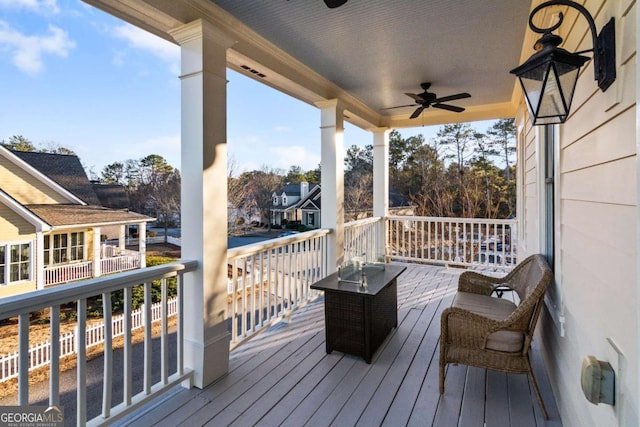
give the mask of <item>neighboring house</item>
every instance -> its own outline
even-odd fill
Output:
[[[310,184],[305,181],[295,184],[287,184],[284,189],[273,193],[272,197],[271,220],[272,224],[277,225],[283,225],[283,223],[295,221],[309,227],[316,228],[320,227],[320,186],[316,184]]]
[[[294,221],[311,228],[321,228],[321,186],[302,182],[299,184],[288,184],[282,192],[273,194],[273,206],[271,210],[272,224],[278,225],[282,225],[285,219],[289,222]],[[414,215],[413,209],[410,205],[409,199],[394,189],[389,189],[389,208],[390,214],[395,214]],[[365,210],[349,212],[353,219],[360,219],[372,216],[372,209],[365,209]]]
[[[99,276],[105,274],[145,267],[145,239],[140,239],[138,251],[126,250],[125,245],[125,232],[128,225],[137,225],[139,229],[145,230],[145,224],[153,218],[124,210],[121,190],[109,188],[100,189],[97,193],[89,181],[77,156],[56,154],[12,151],[0,146],[0,297],[41,289],[47,286]],[[110,228],[117,232],[118,246],[108,246],[100,243],[106,238],[105,230]],[[106,201],[112,208],[102,206],[101,199]]]

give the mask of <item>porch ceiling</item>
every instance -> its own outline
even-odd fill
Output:
[[[168,30],[198,18],[206,19],[228,32],[237,40],[227,56],[230,67],[306,102],[311,103],[333,98],[342,99],[347,120],[364,128],[380,126],[407,127],[513,116],[521,92],[509,70],[520,63],[523,51],[528,16],[532,3],[528,0],[393,0],[349,0],[341,7],[329,10],[322,0],[272,0],[264,1],[242,0],[84,0],[170,40]],[[460,114],[433,108],[426,109],[421,117],[408,120],[415,107],[384,110],[389,107],[414,103],[404,92],[421,93],[420,82],[432,82],[431,91],[442,97],[466,91],[473,97],[449,103],[467,108]]]

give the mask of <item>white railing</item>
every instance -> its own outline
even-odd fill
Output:
[[[344,259],[347,260],[357,256],[358,257],[364,256],[367,262],[375,262],[384,260],[384,245],[380,245],[380,241],[385,237],[380,228],[384,225],[383,219],[379,217],[375,217],[349,222],[344,224]]]
[[[400,216],[391,216],[386,218],[388,223],[387,236],[387,256],[394,260],[408,262],[426,262],[440,264],[509,269],[517,263],[516,242],[516,219],[478,219]]]
[[[117,256],[113,256],[109,258],[105,258],[100,260],[101,266],[101,274],[107,274],[121,272],[140,268],[140,257],[139,253],[131,253],[125,255]]]
[[[154,236],[152,237],[147,237],[145,240],[146,244],[161,244],[165,243],[165,236]],[[169,243],[177,246],[181,246],[181,237],[167,236],[167,243]],[[137,238],[126,238],[126,245],[139,245],[139,239]]]
[[[51,341],[46,341],[29,347],[29,371],[48,365],[51,360]],[[0,383],[18,377],[19,351],[7,354],[0,355]],[[100,321],[87,327],[85,340],[87,349],[105,342],[104,330],[104,322]],[[60,336],[60,358],[77,353],[76,344],[76,339],[78,327],[75,327],[73,331]],[[131,312],[131,330],[136,330],[144,327],[144,303],[141,308]],[[114,338],[124,335],[125,315],[117,315],[112,317],[112,329]],[[152,323],[162,320],[162,302],[152,304]],[[177,299],[173,298],[167,302],[167,315],[171,317],[177,314]]]
[[[18,317],[19,356],[12,364],[17,364],[18,374],[18,405],[26,407],[29,403],[29,366],[30,362],[29,333],[29,314],[49,308],[50,314],[50,345],[37,350],[49,358],[49,406],[58,406],[60,401],[60,355],[74,345],[76,352],[77,383],[76,387],[77,425],[96,425],[117,420],[156,396],[191,378],[193,373],[184,368],[183,356],[183,274],[197,269],[197,261],[186,261],[173,263],[61,286],[8,297],[0,299],[0,320]],[[93,339],[103,339],[104,353],[102,413],[87,423],[87,345]],[[160,327],[161,351],[153,355],[153,359],[160,358],[161,380],[152,385],[152,316],[151,292],[153,280],[160,280],[161,292],[161,323]],[[176,330],[177,335],[175,372],[169,376],[168,325],[166,313],[170,310],[167,278],[177,277]],[[124,371],[122,375],[123,402],[113,407],[112,402],[112,387],[114,383],[113,339],[114,329],[124,331]],[[73,338],[60,337],[60,317],[61,307],[70,301],[76,301],[77,313],[77,332]],[[87,322],[87,300],[101,296],[104,324],[104,333],[92,334]],[[133,361],[132,331],[135,318],[143,317],[144,337],[144,354]],[[123,325],[114,327],[111,303],[112,292],[122,290],[123,296]],[[144,365],[143,390],[134,396],[131,387],[133,377],[132,368],[134,364]],[[133,288],[141,283],[143,288],[145,310],[136,316],[132,309]]]
[[[45,286],[53,285],[91,278],[93,275],[93,261],[86,261],[71,264],[48,266],[44,267],[44,280]]]
[[[316,292],[309,289],[310,285],[326,276],[326,251],[329,229],[306,232],[286,237],[274,239],[260,243],[229,249],[227,255],[230,276],[228,317],[230,322],[231,340],[231,349],[258,331],[287,316],[295,309],[305,302],[316,296]]]

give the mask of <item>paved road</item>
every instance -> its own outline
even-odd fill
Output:
[[[104,358],[100,355],[87,363],[87,419],[89,420],[100,414],[102,409],[103,377]],[[75,368],[62,373],[60,380],[60,405],[64,408],[65,426],[76,426],[76,392],[77,372]],[[144,370],[144,347],[143,342],[133,345],[132,362],[132,379],[133,395],[142,391]],[[113,361],[114,382],[112,388],[112,408],[123,401],[122,390],[123,370],[123,349],[115,349]],[[49,383],[47,381],[30,386],[30,405],[48,405],[48,391]],[[152,348],[152,377],[152,384],[160,381],[160,337],[153,339]],[[174,330],[169,335],[169,375],[176,372],[176,334]],[[17,399],[15,395],[0,400],[0,406],[9,405],[16,405]]]

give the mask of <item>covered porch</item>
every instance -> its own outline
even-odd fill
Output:
[[[81,292],[72,285],[55,294],[44,291],[30,299],[16,298],[0,303],[5,315],[19,315],[22,329],[30,309],[77,300],[80,324],[87,296],[125,289],[153,280],[178,275],[177,371],[172,375],[166,362],[170,345],[163,339],[161,381],[151,384],[151,347],[145,353],[145,386],[137,396],[130,389],[131,362],[125,363],[123,403],[112,406],[111,388],[115,375],[110,361],[105,357],[103,411],[90,423],[110,422],[150,402],[158,394],[184,382],[183,409],[160,405],[186,425],[241,421],[263,421],[275,425],[298,416],[312,423],[328,411],[316,398],[325,394],[333,406],[331,422],[392,421],[398,409],[406,421],[421,413],[426,423],[457,425],[460,417],[472,412],[480,425],[497,413],[501,421],[535,424],[537,409],[524,380],[455,367],[450,370],[445,398],[429,388],[438,337],[437,314],[450,292],[453,281],[426,294],[409,290],[400,309],[402,322],[370,367],[346,356],[323,354],[320,322],[306,329],[306,317],[289,324],[267,319],[280,327],[253,339],[253,344],[234,349],[236,337],[253,334],[248,322],[228,324],[228,258],[226,237],[227,193],[221,184],[227,176],[226,74],[229,67],[318,108],[319,142],[322,160],[322,230],[312,235],[317,264],[303,264],[306,274],[291,274],[292,263],[274,266],[277,273],[300,282],[303,297],[312,274],[328,275],[349,256],[349,232],[344,220],[344,155],[346,121],[370,132],[373,149],[373,216],[388,221],[389,131],[396,128],[510,117],[516,117],[518,145],[518,257],[537,252],[553,255],[557,280],[548,295],[541,323],[540,351],[551,368],[548,380],[560,399],[557,408],[551,406],[552,422],[559,423],[558,412],[567,425],[636,425],[638,418],[637,166],[635,65],[637,8],[634,1],[583,1],[601,24],[613,16],[623,24],[615,27],[623,43],[616,46],[618,79],[614,89],[603,95],[590,80],[592,62],[577,84],[574,110],[566,126],[534,128],[524,106],[522,94],[509,70],[529,56],[537,36],[527,29],[527,14],[543,1],[394,1],[351,1],[330,13],[322,1],[243,2],[220,0],[84,0],[181,47],[182,127],[182,235],[184,263],[96,280]],[[617,373],[616,406],[591,406],[580,389],[579,361],[589,353],[612,363]],[[456,98],[466,110],[419,108],[419,120],[413,119],[414,104],[395,110],[423,83],[431,82],[439,95],[470,93],[472,97]],[[536,15],[539,28],[557,21],[560,9],[572,23],[561,28],[571,52],[590,48],[587,27],[576,12],[562,6]],[[370,254],[390,254],[388,226],[374,228],[367,239]],[[293,314],[283,311],[306,304],[287,294],[275,300],[284,317],[319,314],[319,302]],[[78,368],[78,425],[87,421],[86,380]],[[272,371],[253,383],[241,373],[273,356]],[[21,347],[20,404],[28,402],[27,350]],[[610,282],[609,265],[616,271],[616,292],[601,292]],[[425,256],[410,238],[406,257]],[[438,239],[442,253],[453,254],[449,239]],[[354,382],[339,382],[326,372],[341,372]],[[293,254],[290,240],[273,250]],[[56,385],[49,404],[58,404]],[[429,289],[440,280],[420,281]],[[289,374],[298,375],[298,383],[289,383]],[[85,354],[80,353],[77,362],[83,367]],[[189,407],[196,418],[184,418]],[[404,236],[402,220],[395,229]],[[500,258],[507,265],[517,258]]]
[[[526,375],[506,374],[461,365],[450,366],[447,374],[445,395],[440,396],[438,389],[438,371],[440,324],[440,313],[450,305],[457,286],[457,278],[464,269],[430,265],[405,264],[408,268],[398,279],[398,326],[385,341],[370,365],[361,358],[336,351],[326,355],[325,342],[323,295],[319,296],[293,314],[288,321],[279,322],[231,352],[228,375],[201,390],[177,388],[141,412],[123,420],[122,424],[131,422],[137,425],[195,425],[324,426],[378,425],[449,426],[562,426],[537,343],[532,355],[535,372],[550,418],[544,420]]]

